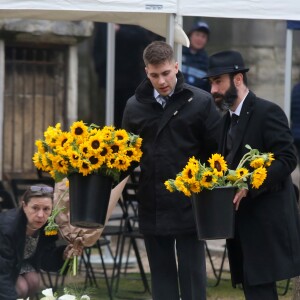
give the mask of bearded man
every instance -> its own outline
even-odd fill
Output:
[[[244,60],[239,52],[233,51],[222,51],[209,57],[209,68],[207,76],[211,84],[211,92],[217,105],[228,110],[224,115],[221,124],[221,132],[219,150],[226,158],[229,169],[235,169],[243,156],[248,150],[245,145],[250,145],[253,149],[257,149],[262,152],[273,153],[275,158],[267,172],[267,177],[260,189],[256,190],[251,188],[238,190],[233,200],[236,210],[235,237],[227,241],[228,253],[232,282],[234,287],[238,284],[242,284],[246,300],[269,300],[278,299],[276,287],[276,281],[294,277],[300,274],[300,225],[297,207],[295,191],[290,176],[297,164],[297,160],[293,145],[293,140],[286,116],[283,111],[278,105],[258,97],[248,89],[246,73],[250,70],[244,64]]]

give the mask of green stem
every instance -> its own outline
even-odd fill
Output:
[[[64,263],[61,269],[60,270],[60,275],[63,275],[64,274],[66,269],[70,262],[70,258],[67,258]]]
[[[67,192],[69,192],[69,189],[66,189],[60,197],[55,206],[57,207],[62,199],[63,199]]]
[[[73,257],[73,276],[76,276],[77,275],[78,261],[78,256],[77,255]]]

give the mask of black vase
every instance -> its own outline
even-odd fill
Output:
[[[234,187],[221,187],[210,190],[203,190],[197,194],[193,194],[191,198],[197,230],[197,235],[199,240],[222,239],[234,238],[234,227],[235,213],[233,201],[236,190]]]
[[[112,185],[113,181],[111,177],[95,174],[84,176],[79,173],[74,173],[68,176],[69,182],[70,211],[70,223],[74,226],[86,228],[102,228],[105,223]]]

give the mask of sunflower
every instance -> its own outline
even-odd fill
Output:
[[[96,170],[100,168],[103,164],[104,163],[104,159],[101,155],[97,154],[91,154],[88,158],[92,170]]]
[[[35,144],[37,148],[37,151],[42,154],[46,152],[46,147],[45,149],[44,142],[41,140],[37,140],[36,139]]]
[[[83,174],[83,176],[86,176],[92,172],[92,168],[89,162],[90,161],[85,160],[81,160],[80,159],[78,168],[79,172]]]
[[[60,122],[59,124],[58,122],[55,127],[49,126],[45,132],[44,131],[45,143],[50,147],[55,148],[56,144],[56,141],[58,137],[61,133],[62,132],[60,128],[61,126]]]
[[[58,155],[57,155],[53,157],[52,161],[53,169],[60,173],[65,174],[69,173],[68,172],[68,161],[65,160],[62,156]]]
[[[212,188],[213,186],[217,181],[216,177],[215,177],[213,172],[209,171],[204,171],[206,172],[203,172],[200,182],[200,186],[206,188]]]
[[[244,168],[240,168],[236,170],[236,175],[238,179],[243,178],[249,173],[248,169]]]
[[[174,180],[170,181],[172,180],[168,180],[164,182],[164,184],[167,190],[169,190],[171,192],[175,192],[176,190],[176,188],[174,184]]]
[[[78,168],[79,164],[80,157],[79,153],[71,148],[69,150],[68,148],[67,154],[70,164],[73,168]]]
[[[260,167],[264,165],[264,159],[260,157],[258,158],[257,158],[251,161],[250,164],[251,167],[255,168],[255,169]]]
[[[71,127],[70,126],[70,131],[72,135],[76,138],[77,142],[78,143],[82,142],[87,135],[88,133],[88,128],[83,121],[75,121]]]
[[[179,191],[183,192],[186,196],[190,197],[191,195],[191,194],[190,190],[186,187],[186,183],[181,176],[177,176],[174,183],[178,191]]]
[[[274,155],[273,153],[268,153],[268,157],[266,163],[265,161],[265,166],[268,167],[269,167],[274,160],[275,160]]]
[[[34,153],[34,154],[32,159],[35,165],[38,169],[43,169],[43,165],[41,161],[41,154],[38,152]]]
[[[67,150],[70,146],[71,142],[74,140],[69,132],[63,132],[57,137],[56,142],[56,152],[61,155],[66,155]]]
[[[118,155],[116,159],[114,161],[113,167],[121,171],[123,171],[127,170],[130,164],[130,160],[124,155]]]
[[[198,170],[192,164],[188,164],[183,170],[182,173],[182,177],[185,181],[186,182],[190,184],[194,183],[196,181],[195,177]]]
[[[101,135],[98,133],[96,134],[92,136],[91,135],[88,141],[88,147],[89,145],[88,149],[94,152],[100,152],[101,148]]]
[[[258,167],[260,168],[255,169],[252,175],[252,188],[254,188],[258,189],[262,184],[266,178],[267,176],[267,172],[266,168],[262,167]]]
[[[106,126],[102,129],[101,134],[101,139],[105,142],[111,142],[113,139],[113,133],[115,128],[112,126]]]
[[[196,181],[192,183],[189,185],[189,187],[192,193],[199,193],[201,190],[200,182],[198,181]]]
[[[121,144],[125,145],[129,141],[129,137],[127,132],[125,132],[127,131],[123,129],[119,129],[115,131],[114,139],[114,143],[119,145]]]
[[[210,166],[213,170],[215,175],[219,177],[224,175],[222,174],[227,171],[227,164],[223,156],[219,154],[213,154],[211,158],[208,161],[210,165]]]

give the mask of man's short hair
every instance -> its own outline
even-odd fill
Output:
[[[143,54],[143,59],[146,66],[150,64],[153,65],[158,65],[163,63],[167,61],[171,62],[174,58],[174,53],[172,48],[168,43],[161,41],[154,41],[145,48]]]

